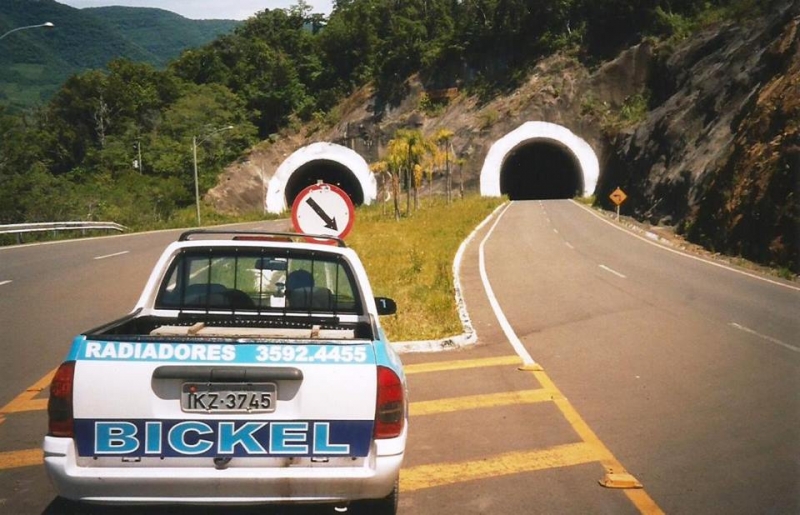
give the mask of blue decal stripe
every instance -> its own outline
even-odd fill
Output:
[[[369,453],[373,430],[373,420],[347,421],[259,421],[205,420],[201,421],[187,420],[105,420],[75,419],[75,426],[77,446],[79,456],[100,457],[106,456],[127,457],[193,457],[208,458],[221,456],[240,457],[294,456],[301,457],[366,457]]]
[[[78,360],[86,341],[86,337],[82,335],[74,338],[69,352],[65,360],[66,361],[74,361]]]
[[[375,364],[375,355],[370,345],[335,345],[245,344],[199,343],[120,342],[110,342],[94,340],[88,340],[84,337],[77,337],[67,359],[94,361],[136,361],[247,364],[325,364],[348,365],[368,365]]]

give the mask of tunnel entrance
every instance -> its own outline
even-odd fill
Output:
[[[490,147],[483,164],[480,177],[480,190],[482,196],[499,196],[506,194],[513,200],[571,198],[577,195],[591,195],[595,190],[599,174],[599,162],[593,149],[588,143],[565,127],[560,125],[541,121],[528,121],[499,139]]]
[[[510,152],[505,158],[500,171],[500,191],[512,200],[568,199],[583,193],[584,186],[581,166],[573,153],[555,140],[537,139],[525,142]]]
[[[351,149],[337,144],[326,142],[316,142],[295,151],[281,163],[268,183],[265,202],[267,212],[279,214],[291,207],[296,198],[303,189],[320,181],[337,186],[349,195],[354,205],[369,205],[377,196],[377,182],[364,158]]]
[[[287,205],[291,206],[298,195],[307,187],[315,184],[319,181],[337,186],[347,193],[354,205],[358,206],[364,204],[364,194],[361,184],[349,168],[336,161],[322,159],[306,163],[294,171],[286,183],[285,192]]]

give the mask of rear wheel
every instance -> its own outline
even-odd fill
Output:
[[[361,501],[352,504],[348,512],[353,515],[396,515],[398,507],[399,497],[399,486],[397,480],[392,491],[387,497],[379,499],[373,499]]]
[[[45,510],[42,515],[107,515],[111,513],[112,509],[107,506],[88,504],[70,500],[62,497],[56,497]]]

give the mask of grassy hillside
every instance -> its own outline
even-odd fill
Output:
[[[213,22],[189,20],[172,13],[158,9],[108,8],[78,9],[50,0],[1,0],[0,5],[0,32],[4,33],[14,28],[40,24],[47,21],[54,23],[56,28],[48,29],[41,28],[18,31],[0,41],[0,104],[17,109],[33,106],[49,98],[69,76],[82,71],[104,67],[110,60],[120,57],[161,66],[179,55],[185,48],[202,45],[212,40],[220,33],[232,29],[237,22],[229,21]]]

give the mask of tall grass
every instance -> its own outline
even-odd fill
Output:
[[[474,195],[447,204],[443,199],[425,200],[420,210],[402,218],[399,222],[395,221],[392,210],[380,205],[365,206],[358,209],[354,227],[347,241],[358,253],[365,265],[375,294],[392,298],[398,303],[397,315],[381,318],[390,340],[395,341],[442,338],[461,333],[462,329],[455,306],[452,264],[459,245],[482,220],[504,200],[497,198],[484,198]]]

